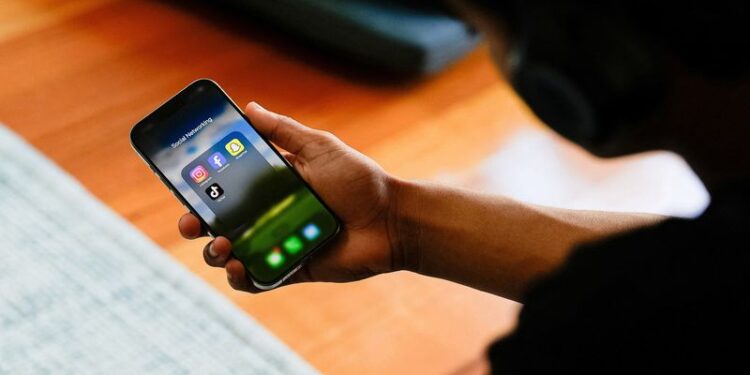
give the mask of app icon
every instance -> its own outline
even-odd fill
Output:
[[[273,268],[278,268],[285,262],[285,258],[281,251],[278,247],[274,247],[272,251],[266,255],[265,259],[268,265]]]
[[[311,223],[304,227],[302,231],[303,235],[307,240],[312,241],[316,239],[320,234],[320,229],[314,224]]]
[[[300,238],[296,236],[292,236],[288,238],[282,243],[284,248],[288,253],[293,255],[299,252],[303,248],[303,244]]]
[[[223,188],[217,183],[213,183],[215,184],[210,185],[205,191],[208,196],[213,200],[216,200],[223,196],[224,192]]]
[[[201,166],[203,165],[198,165],[189,172],[190,177],[197,183],[199,184],[204,181],[208,178],[208,172],[205,167]]]
[[[229,155],[235,156],[239,155],[245,148],[241,141],[236,138],[235,138],[228,142],[225,146],[226,150],[231,154]]]
[[[215,152],[207,160],[209,164],[215,170],[217,170],[221,168],[225,165],[226,165],[226,159],[221,152]]]

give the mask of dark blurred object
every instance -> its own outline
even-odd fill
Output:
[[[480,37],[469,26],[446,11],[439,5],[424,1],[329,0],[230,0],[272,21],[297,34],[371,65],[406,74],[428,74],[438,72],[475,48]]]
[[[566,137],[600,155],[609,156],[614,141],[663,112],[669,98],[680,94],[675,81],[678,70],[683,74],[713,82],[717,85],[733,85],[749,72],[750,26],[747,2],[724,0],[681,2],[634,0],[607,0],[596,2],[545,0],[517,0],[513,1],[473,0],[488,14],[493,14],[511,31],[510,50],[506,57],[508,70],[513,86],[539,118]]]

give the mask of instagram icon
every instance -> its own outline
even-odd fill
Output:
[[[198,165],[189,172],[190,176],[195,182],[199,184],[204,181],[208,178],[208,172],[205,167],[201,166],[203,165]]]

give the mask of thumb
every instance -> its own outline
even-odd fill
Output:
[[[255,102],[251,102],[245,107],[245,112],[255,129],[269,140],[277,145],[293,154],[298,154],[306,144],[313,140],[317,135],[315,130],[303,125],[287,116],[281,115],[267,110]]]

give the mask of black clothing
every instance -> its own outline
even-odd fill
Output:
[[[750,252],[746,241],[750,214],[750,183],[742,183],[716,193],[705,213],[696,220],[671,219],[655,226],[577,249],[561,268],[533,286],[527,294],[516,331],[491,346],[489,352],[493,373],[606,373],[621,372],[642,373],[708,369],[713,373],[722,369],[738,370],[748,366],[750,347],[748,343]]]

